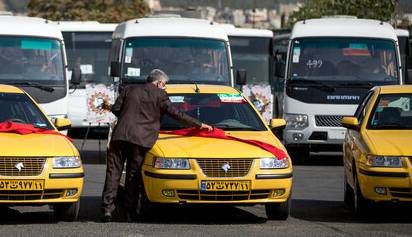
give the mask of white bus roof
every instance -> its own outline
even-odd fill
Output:
[[[188,18],[164,17],[155,17],[151,18],[143,18],[130,20],[119,24],[116,28],[112,38],[123,38],[123,39],[131,37],[179,37],[202,38],[210,38],[228,41],[227,35],[223,29],[216,23],[205,20]]]
[[[13,16],[5,16],[1,15],[0,18],[0,35],[30,36],[35,37],[40,37],[53,38],[63,40],[62,34],[55,24],[50,21],[40,18],[35,17]]]
[[[273,32],[269,30],[263,29],[246,28],[230,27],[230,25],[228,24],[222,26],[225,30],[229,37],[230,36],[249,37],[253,37],[272,38],[273,36]]]
[[[311,19],[297,22],[294,26],[291,35],[291,39],[302,37],[355,37],[376,38],[391,39],[397,41],[397,37],[393,28],[390,24],[375,20],[351,18],[341,18],[327,17],[329,18]]]
[[[409,31],[404,29],[395,29],[395,32],[397,36],[409,37]]]
[[[96,21],[58,21],[60,22],[56,22],[59,29],[63,32],[113,32],[118,24],[112,23],[100,23]]]

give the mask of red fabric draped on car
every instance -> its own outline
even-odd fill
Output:
[[[7,121],[8,122],[1,122],[0,125],[0,132],[10,133],[14,133],[22,135],[33,134],[45,134],[58,135],[66,137],[68,140],[72,142],[72,139],[61,133],[53,130],[44,129],[40,128],[36,128],[31,124],[24,124]]]
[[[224,131],[222,129],[216,128],[211,132],[206,131],[204,130],[200,130],[196,128],[186,128],[188,129],[183,129],[171,131],[161,131],[160,133],[166,134],[186,136],[190,136],[205,137],[223,139],[229,140],[233,140],[253,145],[261,148],[271,153],[279,160],[283,159],[287,157],[285,152],[283,150],[276,147],[270,144],[261,141],[248,139],[242,139],[234,136],[226,135]]]

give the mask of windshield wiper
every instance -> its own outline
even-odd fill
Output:
[[[364,87],[369,88],[374,86],[374,84],[370,82],[343,82],[345,83],[340,83],[337,85],[342,86],[349,86]]]
[[[386,124],[378,126],[374,126],[374,128],[379,129],[407,129],[410,127],[401,124],[395,123],[391,124]]]
[[[292,84],[312,84],[308,86],[310,86],[317,85],[315,86],[320,86],[319,88],[323,90],[334,91],[335,91],[335,88],[324,83],[323,82],[309,79],[289,79],[289,82]]]
[[[253,128],[255,127],[243,126],[243,127],[227,125],[228,124],[214,124],[213,126],[220,129],[226,130],[237,131],[235,130],[250,131],[262,131],[261,129]]]
[[[12,84],[17,85],[21,85],[26,86],[33,87],[49,92],[53,92],[55,89],[53,87],[41,85],[42,84],[31,82],[16,82]]]

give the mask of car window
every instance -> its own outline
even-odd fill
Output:
[[[172,94],[169,97],[174,106],[175,106],[189,115],[203,122],[225,130],[263,131],[267,130],[263,122],[259,117],[257,113],[245,99],[244,97],[239,94]],[[183,124],[168,116],[163,116],[161,124],[161,129],[166,130],[174,130],[188,127],[184,124]]]
[[[362,124],[363,121],[366,115],[366,114],[370,107],[373,100],[373,93],[374,95],[373,91],[369,96],[367,100],[365,105],[360,114],[360,117],[358,118],[359,124]]]
[[[356,111],[354,116],[358,119],[359,123],[361,120],[365,115],[365,107],[366,105],[369,101],[372,96],[373,92],[374,91],[369,91],[368,93],[361,102],[358,107]]]
[[[412,129],[412,113],[411,108],[412,94],[388,94],[380,96],[371,114],[371,118],[369,122],[369,129]]]
[[[31,100],[28,96],[24,94],[14,93],[0,93],[0,122],[4,122],[9,121],[24,124],[31,124],[36,127],[41,128],[52,130],[53,126],[49,122],[45,116],[39,109]]]

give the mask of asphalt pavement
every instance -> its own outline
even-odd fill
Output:
[[[88,140],[85,145],[82,154],[86,171],[85,184],[81,200],[80,220],[76,222],[58,222],[53,219],[53,213],[47,206],[37,207],[4,207],[0,209],[0,236],[123,236],[263,236],[412,236],[412,208],[408,206],[397,206],[391,205],[379,206],[372,216],[364,219],[356,219],[343,203],[343,175],[342,158],[340,154],[314,154],[303,164],[294,164],[294,179],[292,207],[290,219],[283,221],[267,221],[263,206],[234,207],[230,206],[178,206],[166,208],[156,221],[145,223],[126,223],[122,222],[100,223],[100,196],[104,181],[105,167],[104,163],[105,149],[105,141],[102,141],[99,160],[98,142],[94,140]],[[75,143],[80,147],[81,141],[76,139]]]

